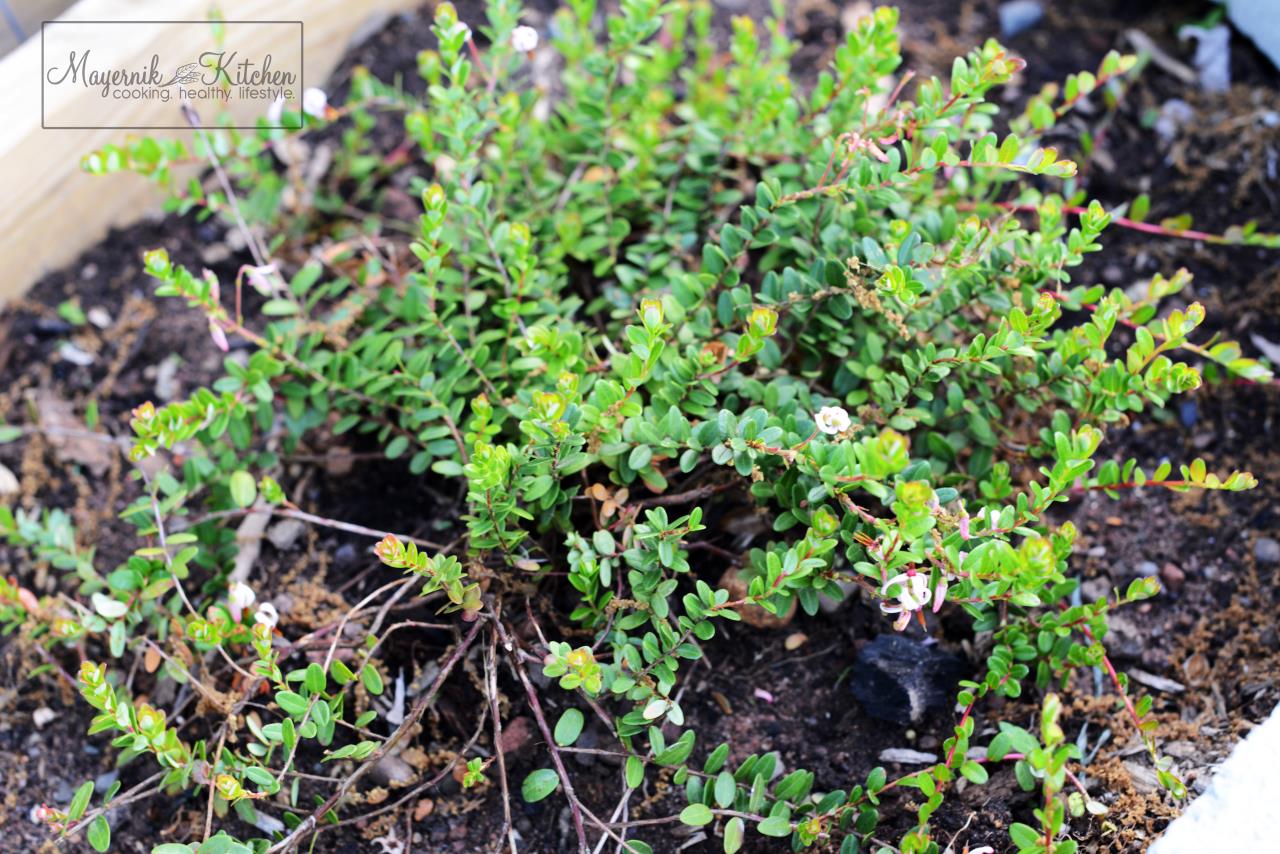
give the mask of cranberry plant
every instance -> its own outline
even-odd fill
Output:
[[[1108,613],[1159,592],[1153,578],[1086,602],[1069,567],[1076,531],[1053,507],[1084,491],[1249,489],[1250,473],[1209,471],[1201,459],[1146,468],[1107,455],[1107,434],[1213,377],[1270,378],[1268,368],[1202,331],[1204,308],[1183,298],[1185,271],[1155,277],[1140,298],[1073,278],[1120,212],[1088,200],[1071,161],[1041,140],[1077,103],[1111,97],[1136,60],[1117,54],[1031,99],[1024,115],[1002,116],[990,96],[1026,65],[992,40],[955,61],[949,78],[920,78],[902,67],[895,9],[882,7],[857,22],[813,85],[798,85],[789,62],[797,47],[779,22],[734,18],[727,56],[715,48],[710,3],[625,0],[604,20],[595,0],[570,0],[544,34],[522,25],[518,2],[490,0],[487,22],[463,22],[447,2],[435,10],[436,46],[418,57],[427,92],[420,101],[359,71],[345,105],[310,93],[301,132],[205,130],[194,146],[148,139],[90,154],[89,171],[135,170],[170,186],[173,210],[220,218],[241,234],[253,258],[231,282],[148,251],[157,293],[207,317],[211,347],[238,347],[220,380],[179,402],[135,409],[130,425],[141,496],[124,515],[146,542],[125,565],[101,575],[52,517],[0,515],[0,532],[77,573],[75,593],[55,602],[0,582],[0,618],[50,649],[85,652],[79,687],[119,749],[159,768],[129,799],[194,788],[209,804],[203,836],[154,851],[292,851],[351,811],[358,780],[409,736],[458,662],[480,655],[491,707],[477,711],[490,751],[457,758],[468,787],[498,782],[506,820],[503,847],[519,851],[510,799],[566,798],[580,849],[611,843],[642,853],[663,822],[627,823],[629,800],[662,775],[687,802],[668,821],[706,827],[733,853],[752,835],[855,850],[941,851],[930,820],[960,777],[981,785],[993,763],[1013,762],[1019,783],[1042,796],[1033,821],[1009,828],[1019,852],[1072,853],[1067,816],[1104,810],[1072,770],[1082,759],[1057,722],[1075,671],[1104,667],[1165,788],[1185,794],[1171,761],[1159,753],[1148,698],[1135,699],[1105,652]],[[941,611],[962,612],[990,641],[972,679],[956,685],[956,722],[942,762],[893,780],[879,767],[860,780],[824,781],[777,754],[743,756],[699,741],[681,706],[685,675],[723,623],[754,609],[778,615],[852,595],[883,614],[883,631],[938,630]],[[381,654],[394,640],[378,612],[405,584],[381,585],[344,617],[368,638],[353,654],[336,655],[341,631],[295,636],[237,563],[233,522],[257,512],[376,536],[375,557],[438,602],[457,635],[436,678],[388,721],[369,700],[386,690]],[[464,503],[448,546],[307,514],[291,500],[280,455],[347,435],[437,484],[456,484]],[[587,717],[607,723],[621,766],[617,807],[601,812],[579,798],[567,764]],[[525,697],[545,743],[545,767],[510,781],[501,750],[500,673]],[[203,729],[170,727],[164,711],[128,697],[133,657],[143,656],[149,680],[174,679],[216,713]],[[422,213],[407,235],[375,213],[355,222],[343,200],[367,201],[408,156]],[[744,507],[764,523],[758,543],[729,558],[744,586],[736,595],[718,583],[726,561],[699,547],[724,507]],[[1042,718],[1035,732],[1005,721],[991,738],[975,730],[984,699],[1036,695]],[[303,191],[298,146],[335,124],[342,133],[328,179]],[[56,829],[109,844],[104,812],[85,797],[43,816]],[[889,791],[916,789],[910,830],[890,844],[878,828]],[[406,137],[397,152],[374,151],[371,130],[391,117]],[[214,166],[207,182],[175,183],[171,168],[186,159]],[[544,626],[528,603],[535,589],[567,610]],[[299,772],[309,750],[337,769],[328,779]],[[533,60],[549,51],[556,76],[548,84]],[[298,785],[319,780],[329,787],[308,803]],[[569,710],[549,719],[546,691]]]

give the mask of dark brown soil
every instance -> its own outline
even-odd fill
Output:
[[[1084,532],[1075,564],[1091,599],[1154,565],[1168,587],[1164,595],[1120,616],[1112,645],[1118,664],[1182,682],[1185,693],[1154,693],[1163,742],[1194,790],[1203,787],[1216,761],[1279,701],[1280,639],[1274,622],[1280,565],[1255,559],[1258,537],[1280,537],[1277,425],[1280,407],[1276,385],[1217,384],[1186,397],[1173,409],[1115,431],[1106,447],[1118,458],[1137,457],[1142,464],[1204,456],[1214,470],[1250,469],[1262,485],[1243,494],[1137,492],[1115,502],[1094,494],[1061,511]],[[120,432],[131,408],[157,396],[156,373],[166,358],[179,357],[175,389],[180,395],[217,377],[221,358],[208,344],[206,325],[195,313],[150,301],[140,251],[164,245],[176,260],[233,277],[242,258],[196,249],[225,242],[222,227],[171,217],[114,233],[68,269],[48,276],[0,316],[0,423],[28,424],[36,401],[49,395],[72,402],[81,420],[92,400],[106,429]],[[935,716],[911,731],[869,719],[853,698],[848,682],[858,647],[885,628],[878,614],[856,603],[771,632],[734,624],[706,646],[707,660],[692,667],[683,703],[702,752],[727,739],[734,757],[777,750],[788,767],[814,770],[818,789],[845,788],[864,779],[886,747],[936,751],[953,723],[950,715]],[[1256,218],[1264,231],[1280,230],[1280,205],[1272,175],[1280,147],[1263,119],[1280,109],[1279,75],[1239,37],[1233,43],[1234,89],[1227,95],[1204,95],[1150,66],[1116,110],[1075,116],[1058,143],[1073,151],[1079,130],[1092,132],[1099,146],[1086,167],[1089,195],[1113,205],[1150,192],[1152,221],[1186,212],[1211,233]],[[5,776],[0,822],[4,850],[33,851],[53,845],[27,815],[39,802],[66,804],[78,783],[113,773],[115,753],[103,736],[84,738],[89,710],[58,677],[24,678],[41,659],[24,643],[10,642],[0,652],[0,754]],[[1280,342],[1280,252],[1204,245],[1114,229],[1076,280],[1124,287],[1185,265],[1196,276],[1193,296],[1206,304],[1211,324],[1255,352],[1249,336]],[[330,517],[448,540],[460,497],[355,444],[342,449],[302,448],[286,467],[289,492]],[[1107,739],[1083,775],[1094,794],[1113,807],[1103,821],[1079,821],[1074,829],[1084,851],[1141,851],[1180,809],[1150,787],[1128,723],[1117,713],[1109,685],[1082,674],[1065,724],[1069,738]],[[0,462],[22,478],[21,507],[68,507],[100,567],[115,566],[137,546],[116,515],[137,493],[118,460],[97,471],[94,450],[75,443],[56,448],[36,434],[0,447]],[[1049,9],[1045,21],[1008,43],[1030,63],[1015,101],[1074,71],[1091,68],[1133,28],[1143,30],[1173,56],[1187,60],[1175,27],[1208,13],[1208,3],[1115,3],[1090,0]],[[393,832],[414,851],[494,851],[503,820],[496,784],[465,793],[447,772],[439,784],[412,796],[404,805],[324,834],[316,851],[381,852],[373,840]],[[259,577],[295,604],[282,628],[295,634],[326,624],[386,580],[362,539],[317,528],[282,553],[264,544]],[[998,29],[994,2],[903,1],[907,66],[934,72]],[[1008,824],[1031,819],[1032,804],[1006,770],[950,799],[933,820],[939,842],[1006,850]],[[471,677],[450,679],[410,758],[426,778],[444,770],[475,729],[480,696]],[[357,63],[414,91],[416,52],[432,42],[426,14],[395,21],[345,62],[332,89],[339,93]],[[190,837],[203,818],[203,801],[144,801],[112,813],[117,851],[149,851],[149,843]],[[806,41],[795,68],[804,79],[825,63],[838,38],[842,5],[825,0],[792,3],[791,29]],[[561,797],[526,805],[514,797],[515,824],[529,851],[570,850],[573,832]],[[579,793],[596,814],[611,814],[622,787],[620,769],[606,758],[578,756],[573,768]],[[530,736],[508,755],[512,785],[547,761],[522,696],[505,678],[507,729]],[[388,667],[409,679],[447,652],[449,632],[405,632],[391,649]],[[630,819],[671,816],[681,808],[665,777],[631,798]],[[1170,97],[1186,100],[1197,116],[1170,144],[1156,140],[1149,119]],[[659,852],[720,850],[673,823],[652,829],[644,836]],[[0,564],[35,590],[52,591],[55,572],[1,546]],[[55,309],[71,298],[111,315],[108,328],[67,326]],[[979,734],[999,719],[1026,719],[1032,707],[987,703],[976,714]],[[882,837],[909,826],[910,798],[888,798]],[[958,621],[934,629],[943,645],[970,654],[973,639]],[[720,16],[767,10],[767,0],[724,0]],[[345,808],[344,818],[371,813],[405,796],[394,790],[386,800]],[[713,583],[725,564],[709,550],[695,571]],[[80,367],[58,357],[68,339],[95,360]],[[434,611],[405,599],[396,616],[430,622]],[[118,771],[126,788],[151,773],[142,761]],[[545,584],[534,609],[543,614],[563,591]],[[565,699],[551,689],[542,696],[554,721]],[[31,715],[41,707],[55,711],[56,719],[38,729]],[[370,204],[386,211],[396,198],[380,189]],[[345,474],[343,454],[359,457],[359,478]],[[588,728],[584,742],[607,746],[604,730]],[[393,122],[378,131],[390,147],[400,142]],[[316,757],[303,757],[304,770],[328,774]],[[51,659],[73,671],[74,655]],[[804,641],[789,651],[785,639],[799,633]],[[463,668],[474,676],[483,666],[475,658]],[[475,3],[459,4],[473,20]]]

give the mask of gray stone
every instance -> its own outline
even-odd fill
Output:
[[[1270,537],[1259,537],[1254,544],[1254,553],[1255,557],[1260,563],[1271,564],[1280,562],[1280,542]]]
[[[1150,688],[1167,693],[1181,693],[1185,691],[1185,686],[1174,680],[1131,667],[1126,672],[1132,680]]]
[[[858,586],[854,581],[841,580],[834,582],[844,596],[838,600],[828,595],[822,595],[819,600],[819,610],[825,614],[834,614],[842,610],[849,601],[857,596]]]
[[[399,787],[408,785],[416,779],[416,772],[408,763],[397,755],[389,754],[378,760],[370,770],[371,777],[379,783],[393,787]]]
[[[1151,561],[1141,561],[1135,567],[1135,571],[1138,576],[1145,577],[1156,577],[1159,573],[1159,568],[1157,564]]]
[[[1043,17],[1043,9],[1039,0],[1012,0],[1001,4],[998,11],[1001,33],[1006,38],[1011,38],[1034,27]]]
[[[156,396],[162,401],[172,401],[181,394],[181,386],[177,377],[179,368],[181,364],[181,358],[175,354],[171,354],[160,362],[156,370],[154,389]]]
[[[913,765],[929,765],[939,762],[937,754],[919,751],[908,748],[889,748],[882,751],[879,755],[879,762]]]
[[[851,683],[854,695],[872,717],[903,725],[917,723],[930,711],[947,709],[954,701],[956,683],[970,673],[964,660],[929,644],[894,634],[879,636],[859,650]]]
[[[288,550],[306,529],[305,524],[297,519],[286,518],[275,524],[268,530],[266,535],[268,539],[277,550],[282,551]]]
[[[75,791],[71,784],[64,780],[58,780],[53,796],[54,802],[60,805],[69,803],[74,795]]]
[[[1154,125],[1154,129],[1158,137],[1166,143],[1171,143],[1178,135],[1181,129],[1195,119],[1195,109],[1182,99],[1168,99],[1161,105],[1158,117]]]
[[[119,778],[119,770],[113,770],[102,774],[97,777],[94,782],[94,791],[99,794],[106,792]]]
[[[1113,656],[1136,659],[1141,657],[1145,644],[1142,630],[1124,613],[1115,613],[1110,615],[1108,619],[1109,631],[1105,638],[1105,644]]]

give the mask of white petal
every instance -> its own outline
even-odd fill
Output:
[[[526,53],[535,50],[539,42],[539,36],[536,30],[528,26],[519,26],[514,29],[511,36],[511,42],[513,49],[519,52]]]
[[[274,628],[278,623],[279,615],[277,610],[270,602],[265,602],[260,604],[255,614],[255,622],[265,624]]]
[[[316,118],[324,118],[327,106],[327,95],[324,90],[316,87],[309,87],[304,91],[302,99],[302,108],[305,113]]]
[[[95,609],[101,616],[107,619],[116,619],[125,615],[128,611],[128,604],[107,596],[99,592],[92,595],[91,599]]]

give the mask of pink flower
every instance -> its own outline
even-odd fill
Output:
[[[268,602],[264,602],[259,604],[258,608],[254,615],[255,623],[265,625],[273,629],[279,622],[279,614],[274,605]]]
[[[267,265],[256,267],[246,265],[242,270],[252,287],[264,296],[270,296],[273,290],[270,276],[275,273],[274,265]]]
[[[912,614],[920,610],[928,603],[933,595],[929,589],[927,576],[913,570],[909,570],[886,581],[881,589],[881,594],[888,598],[897,598],[896,602],[882,602],[880,606],[882,613],[899,615],[894,624],[895,630],[902,631],[909,622]],[[892,597],[889,591],[896,585],[900,590]]]
[[[229,352],[229,343],[225,333],[221,326],[214,320],[210,318],[209,323],[210,334],[212,339],[215,344],[222,352]]]
[[[249,586],[241,582],[234,582],[230,587],[228,593],[228,604],[233,620],[240,621],[243,613],[256,599],[256,594]]]

